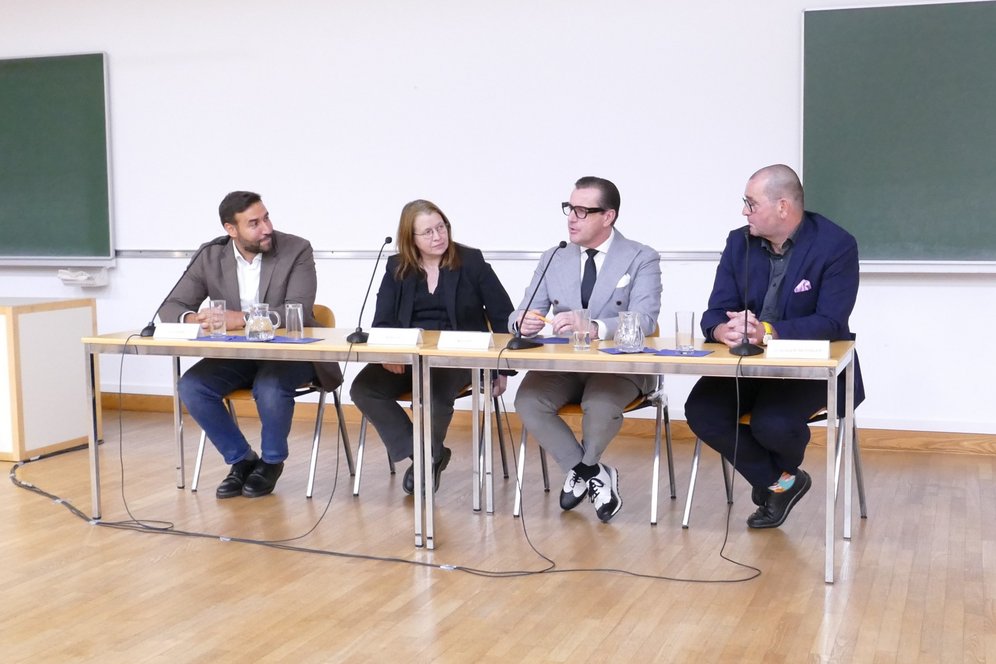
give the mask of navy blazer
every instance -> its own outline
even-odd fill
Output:
[[[455,244],[462,265],[456,270],[441,268],[439,277],[451,328],[460,331],[504,331],[506,322],[512,311],[512,303],[506,291],[490,265],[485,260],[480,250],[462,245]],[[418,277],[417,273],[411,273],[401,281],[394,276],[400,259],[394,254],[387,261],[386,270],[377,295],[376,309],[373,322],[373,327],[411,327],[416,286]]]
[[[788,339],[851,340],[855,338],[849,327],[849,318],[856,301],[859,282],[858,244],[851,234],[825,217],[811,212],[805,212],[794,241],[778,301],[779,321],[771,321],[778,337]],[[761,243],[761,238],[747,235],[748,226],[730,232],[719,264],[707,311],[701,316],[701,327],[706,339],[714,342],[712,331],[716,326],[728,320],[725,312],[749,309],[757,314],[761,309],[768,286],[771,266],[769,258]],[[855,406],[864,399],[863,383],[855,354]],[[745,278],[749,292],[744,303]],[[746,270],[749,255],[749,279]]]

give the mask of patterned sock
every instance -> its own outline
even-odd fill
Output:
[[[796,477],[795,475],[791,475],[786,472],[783,472],[780,478],[775,483],[767,488],[774,493],[781,493],[791,489],[794,484]]]

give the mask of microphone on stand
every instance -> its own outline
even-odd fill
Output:
[[[151,337],[154,335],[156,328],[154,321],[158,312],[168,299],[195,261],[204,250],[211,246],[226,244],[230,239],[229,235],[224,235],[216,238],[202,245],[193,255],[178,279],[154,313],[151,320],[142,330],[140,334],[141,337]]]
[[[743,357],[759,355],[763,353],[764,349],[757,345],[750,343],[747,330],[747,320],[749,284],[749,248],[750,232],[748,226],[744,232],[746,244],[745,259],[744,317],[745,317],[743,338],[741,343],[736,346],[729,348],[732,355]]]
[[[364,332],[361,325],[363,313],[372,287],[372,283],[376,274],[379,261],[386,246],[392,242],[392,238],[388,235],[385,239],[378,253],[375,264],[361,308],[358,320],[358,324],[355,331],[346,337],[347,343],[366,343],[369,337],[369,333]]]
[[[521,327],[522,323],[536,295],[544,277],[556,253],[567,246],[567,241],[561,241],[553,251],[539,278],[532,294],[516,327],[515,336],[506,343],[506,349],[511,350],[524,350],[538,347],[542,345],[541,343],[521,337]]]

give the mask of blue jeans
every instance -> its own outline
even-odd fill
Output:
[[[251,447],[222,402],[224,397],[233,390],[251,388],[261,422],[261,457],[265,463],[280,463],[288,457],[287,437],[290,431],[295,402],[294,391],[315,378],[314,366],[311,362],[237,360],[208,358],[198,362],[181,377],[178,388],[180,399],[223,457],[226,464],[232,465],[246,458],[251,452]]]

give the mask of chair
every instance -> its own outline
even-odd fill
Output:
[[[311,498],[313,494],[318,452],[322,429],[327,392],[318,382],[314,381],[298,388],[295,393],[295,399],[308,394],[318,393],[319,397],[312,447],[309,476],[305,497]],[[340,390],[337,388],[331,392],[334,400],[338,423],[348,467],[351,475],[355,472],[350,445],[340,398]],[[238,423],[234,401],[253,401],[251,389],[239,389],[225,395],[226,406],[233,419]],[[331,309],[323,305],[317,304],[313,306],[313,314],[320,327],[335,328],[335,316]],[[207,436],[202,430],[200,438],[195,467],[190,491],[197,492]]]
[[[857,427],[855,422],[852,429],[853,449],[853,462],[859,497],[860,514],[862,518],[867,518],[867,511]],[[703,440],[696,438],[692,461],[689,484],[682,524],[683,530],[688,527]],[[840,425],[841,418],[837,417],[837,436],[835,444],[836,454],[836,463],[834,476],[835,496],[839,481],[843,445],[845,432]],[[727,460],[721,456],[722,469],[728,505],[733,503],[732,484],[733,469]],[[827,421],[827,410],[823,408],[810,417],[809,424]],[[750,424],[750,414],[747,413],[739,419],[741,424]]]
[[[669,412],[666,394],[663,389],[662,378],[658,376],[655,390],[647,394],[639,396],[623,409],[624,414],[648,407],[656,407],[655,441],[652,467],[650,524],[656,525],[658,518],[658,500],[662,421],[665,435],[671,499],[676,499]],[[522,429],[517,471],[517,481],[513,516],[519,517],[521,509],[521,491],[524,474],[524,466],[528,433],[524,424]],[[540,457],[544,488],[546,492],[550,491],[547,462],[545,452],[540,445]],[[569,403],[559,409],[558,414],[562,417],[566,415],[581,415],[582,411],[580,403]]]
[[[356,468],[354,480],[353,495],[358,497],[360,488],[368,420],[366,416],[362,415],[360,426],[356,459]],[[505,479],[509,478],[507,463],[504,432],[501,423],[499,401],[498,397],[494,397],[493,400],[495,420],[498,428],[499,446],[504,477]],[[455,398],[459,399],[472,395],[472,386],[468,384]],[[398,402],[412,402],[412,396],[409,391],[398,398]],[[393,475],[396,471],[394,462],[388,457],[389,472]],[[483,428],[480,436],[483,436]],[[483,445],[481,452],[483,456]]]

